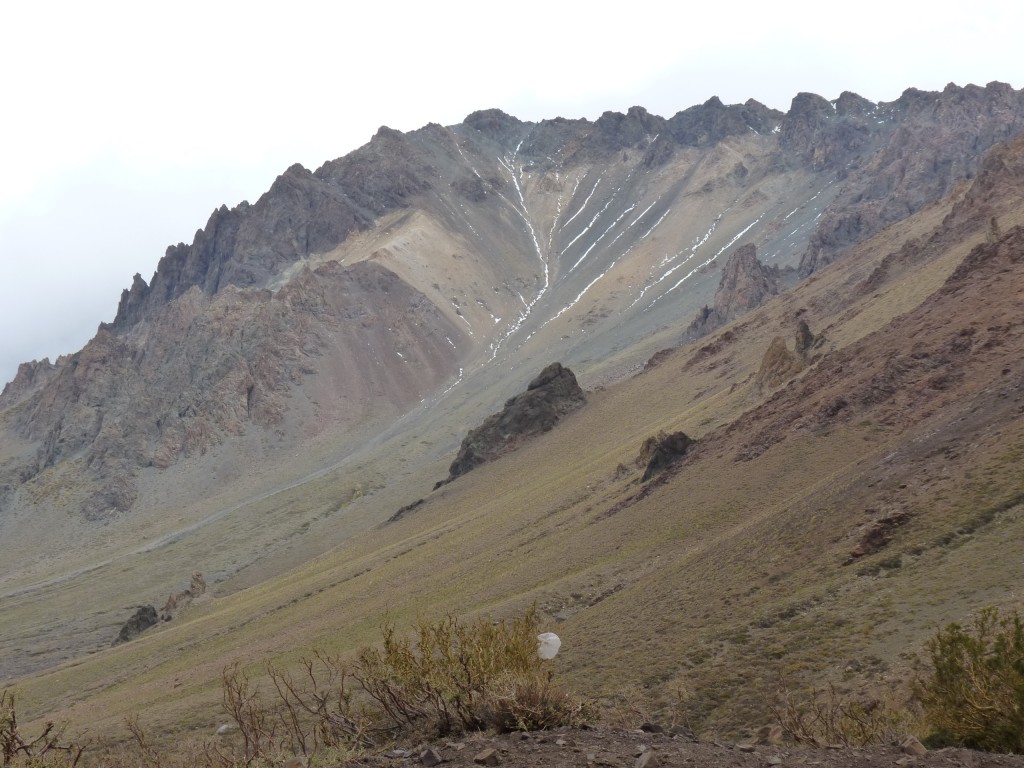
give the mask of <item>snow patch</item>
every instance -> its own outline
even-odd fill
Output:
[[[668,208],[665,212],[655,223],[652,227],[640,237],[640,241],[644,239],[652,233],[668,215],[672,208]]]
[[[464,369],[460,366],[458,375],[453,383],[441,393],[438,399],[442,399],[454,389],[463,380],[464,374]]]
[[[563,225],[562,228],[569,225],[585,208],[587,204],[592,197],[604,175],[600,176],[592,189],[577,212],[570,217]],[[573,195],[576,190],[574,186]],[[577,181],[577,187],[579,182]]]
[[[724,246],[717,252],[705,261],[694,268],[670,288],[662,294],[654,299],[646,308],[648,310],[654,306],[659,300],[678,288],[688,279],[699,270],[715,261],[719,256],[727,250],[760,221],[764,215],[764,211],[760,216],[736,235]]]
[[[569,269],[567,274],[573,271],[611,230],[630,212],[637,206],[633,204],[619,215],[586,250],[572,267]]]

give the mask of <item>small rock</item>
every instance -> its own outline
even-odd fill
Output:
[[[737,747],[741,752],[750,753],[755,752],[755,745],[751,744],[738,744]]]
[[[693,732],[685,726],[681,725],[674,725],[669,729],[669,733],[673,735],[673,736],[687,738],[692,740],[695,739]]]
[[[654,752],[648,750],[643,752],[636,760],[634,764],[634,768],[654,768],[658,763]]]
[[[783,761],[782,758],[777,755],[771,755],[767,761],[768,765],[775,766],[781,765]]]
[[[586,758],[588,764],[593,764],[596,760],[596,754],[594,753],[587,753]]]
[[[395,759],[402,759],[407,757],[411,754],[410,751],[398,748],[396,748],[386,753],[384,757]]]
[[[453,742],[449,741],[445,743],[445,747],[449,749],[453,749],[457,751],[460,751],[465,748],[465,744],[461,742]],[[529,737],[524,732],[523,735],[524,739]]]
[[[648,749],[646,745],[639,745],[634,751],[634,757],[638,757],[642,755]]]
[[[563,737],[559,737],[555,742],[556,745],[560,747],[569,746],[572,744]]]
[[[777,725],[766,725],[757,730],[755,744],[776,746],[781,744],[783,740],[784,732],[781,726]]]
[[[926,755],[928,752],[927,748],[914,736],[910,736],[900,744],[901,748],[904,753],[911,756],[918,757]]]
[[[219,736],[225,735],[237,730],[237,725],[230,723],[225,723],[217,728],[215,734]]]
[[[422,765],[432,768],[440,764],[443,760],[442,756],[437,751],[432,748],[427,748],[420,753],[419,758]]]
[[[487,766],[495,766],[499,765],[499,759],[497,751],[492,748],[488,748],[477,754],[473,759],[475,764]]]
[[[661,734],[665,732],[664,728],[654,723],[649,722],[645,722],[640,726],[640,730],[647,733]]]

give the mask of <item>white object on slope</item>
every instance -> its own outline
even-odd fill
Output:
[[[541,659],[548,660],[555,657],[560,647],[561,643],[560,638],[555,634],[548,631],[537,636],[538,643],[537,650],[538,655]]]

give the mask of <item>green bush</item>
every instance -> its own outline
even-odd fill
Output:
[[[492,622],[482,619],[466,623],[451,615],[437,621],[419,620],[411,638],[398,633],[392,623],[383,625],[383,647],[363,649],[350,673],[379,708],[388,726],[395,730],[443,735],[489,727],[506,730],[580,724],[588,717],[589,707],[552,685],[544,663],[536,654],[539,619],[533,607],[526,614],[511,621]]]
[[[1016,611],[1005,615],[991,607],[981,612],[967,630],[954,622],[939,632],[927,645],[931,667],[916,686],[927,719],[936,730],[932,742],[938,744],[959,744],[983,750],[1001,752],[1024,752],[1024,623]]]

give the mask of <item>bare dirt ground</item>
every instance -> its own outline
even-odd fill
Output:
[[[860,748],[820,749],[786,745],[772,746],[695,742],[688,738],[626,730],[590,729],[508,734],[493,737],[481,736],[420,746],[362,758],[346,763],[343,767],[404,768],[441,763],[452,768],[475,768],[481,764],[507,768],[533,768],[539,766],[554,768],[695,768],[771,768],[775,766],[818,766],[822,768],[874,768],[884,766],[945,767],[1024,766],[1024,756],[992,754],[957,748],[934,750],[918,756],[912,755],[899,746]]]

